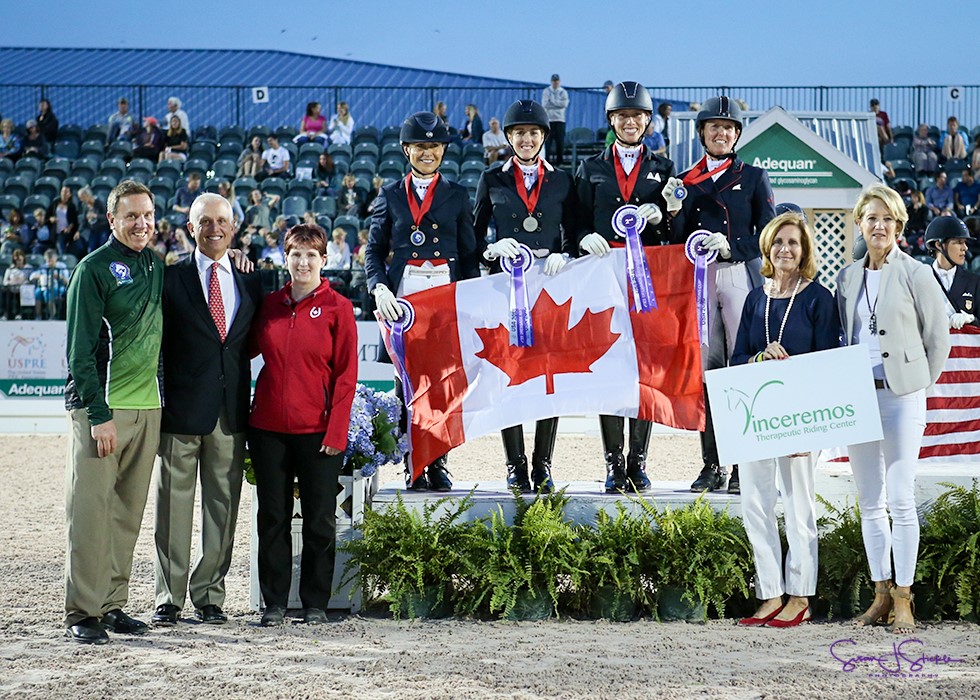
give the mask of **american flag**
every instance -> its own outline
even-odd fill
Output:
[[[962,330],[950,329],[951,351],[944,370],[935,384],[927,390],[926,426],[918,460],[928,463],[980,462],[980,328],[966,325]],[[823,451],[822,459],[829,462],[848,462],[846,447]]]
[[[920,454],[920,460],[936,462],[980,462],[980,328],[966,325],[962,330],[950,329],[951,351],[944,370],[936,383],[927,392],[927,422]]]

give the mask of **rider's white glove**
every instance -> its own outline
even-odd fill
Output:
[[[544,273],[547,275],[554,275],[561,271],[567,262],[568,258],[565,254],[557,253],[552,253],[547,258],[544,265]]]
[[[395,296],[385,284],[378,284],[373,291],[377,309],[383,318],[391,322],[397,321],[404,313],[402,306],[398,304]]]
[[[667,211],[672,213],[678,211],[682,208],[682,200],[678,199],[674,196],[675,190],[679,187],[684,187],[684,182],[679,178],[673,177],[668,179],[662,191],[662,195],[667,205]]]
[[[974,321],[975,319],[974,315],[964,312],[955,312],[949,319],[949,327],[955,329],[960,329],[965,325]]]
[[[610,247],[607,241],[598,232],[593,232],[583,237],[580,243],[580,248],[587,253],[602,257],[610,252]]]
[[[644,203],[637,206],[637,214],[646,220],[651,225],[655,226],[659,224],[663,217],[661,210],[656,204],[648,203]]]
[[[707,236],[702,243],[702,246],[708,250],[714,250],[718,251],[721,257],[726,259],[731,257],[731,252],[730,245],[725,235],[721,233],[715,232]]]
[[[510,258],[517,258],[520,254],[520,250],[519,245],[515,239],[511,238],[505,238],[498,241],[488,244],[484,256],[489,262],[501,257]]]

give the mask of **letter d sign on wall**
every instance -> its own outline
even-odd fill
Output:
[[[254,104],[267,103],[269,102],[269,90],[267,86],[262,87],[252,87],[252,100]]]

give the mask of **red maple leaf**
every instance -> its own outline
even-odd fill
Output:
[[[497,367],[511,377],[508,386],[516,386],[538,376],[544,376],[546,380],[546,394],[554,394],[554,375],[561,373],[587,373],[594,362],[601,358],[621,335],[609,332],[613,308],[595,314],[588,310],[573,328],[568,328],[571,299],[558,306],[547,291],[542,291],[531,312],[534,332],[534,344],[531,348],[510,345],[508,326],[501,324],[495,328],[475,329],[485,346],[476,355]]]

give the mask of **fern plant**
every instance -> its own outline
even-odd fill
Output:
[[[507,523],[501,509],[492,513],[489,523],[473,531],[469,560],[473,574],[473,585],[470,594],[457,599],[458,611],[469,614],[491,613],[510,619],[526,617],[522,612],[524,606],[551,614],[558,613],[560,587],[565,586],[576,590],[581,586],[583,553],[578,529],[565,518],[564,508],[569,499],[561,492],[539,495],[529,502],[515,493],[516,512],[513,525]]]
[[[357,578],[365,603],[386,595],[390,611],[395,618],[425,616],[449,607],[453,592],[452,579],[464,566],[474,524],[462,520],[462,516],[472,507],[472,493],[461,500],[447,497],[423,504],[421,510],[407,509],[399,493],[394,503],[383,512],[366,509],[363,523],[356,527],[361,535],[339,546],[350,557],[344,569],[345,583]]]
[[[826,509],[828,514],[818,519],[818,529],[821,533],[818,542],[819,554],[817,596],[828,608],[828,619],[841,615],[849,617],[858,613],[865,607],[864,602],[872,589],[872,585],[862,535],[860,511],[858,505],[837,507],[818,494],[815,499]]]
[[[936,615],[951,617],[953,613],[975,621],[980,615],[980,492],[975,478],[971,489],[946,482],[940,483],[949,489],[939,496],[925,515],[921,532],[916,574],[916,582],[928,587],[936,602]]]
[[[745,597],[749,594],[748,583],[754,569],[749,542],[740,519],[732,516],[725,510],[715,511],[701,495],[692,503],[678,509],[667,507],[658,510],[653,503],[645,499],[636,499],[657,529],[643,560],[643,569],[651,574],[657,587],[674,587],[684,590],[683,599],[692,606],[701,606],[707,615],[709,603],[720,617],[725,617],[726,600],[738,591]]]
[[[643,574],[642,556],[651,546],[654,534],[650,520],[645,511],[635,516],[621,503],[617,501],[615,517],[602,510],[598,511],[594,528],[582,527],[582,540],[585,568],[578,604],[581,611],[597,617],[607,617],[617,620],[631,619],[640,610],[650,610],[654,602],[653,593]]]

